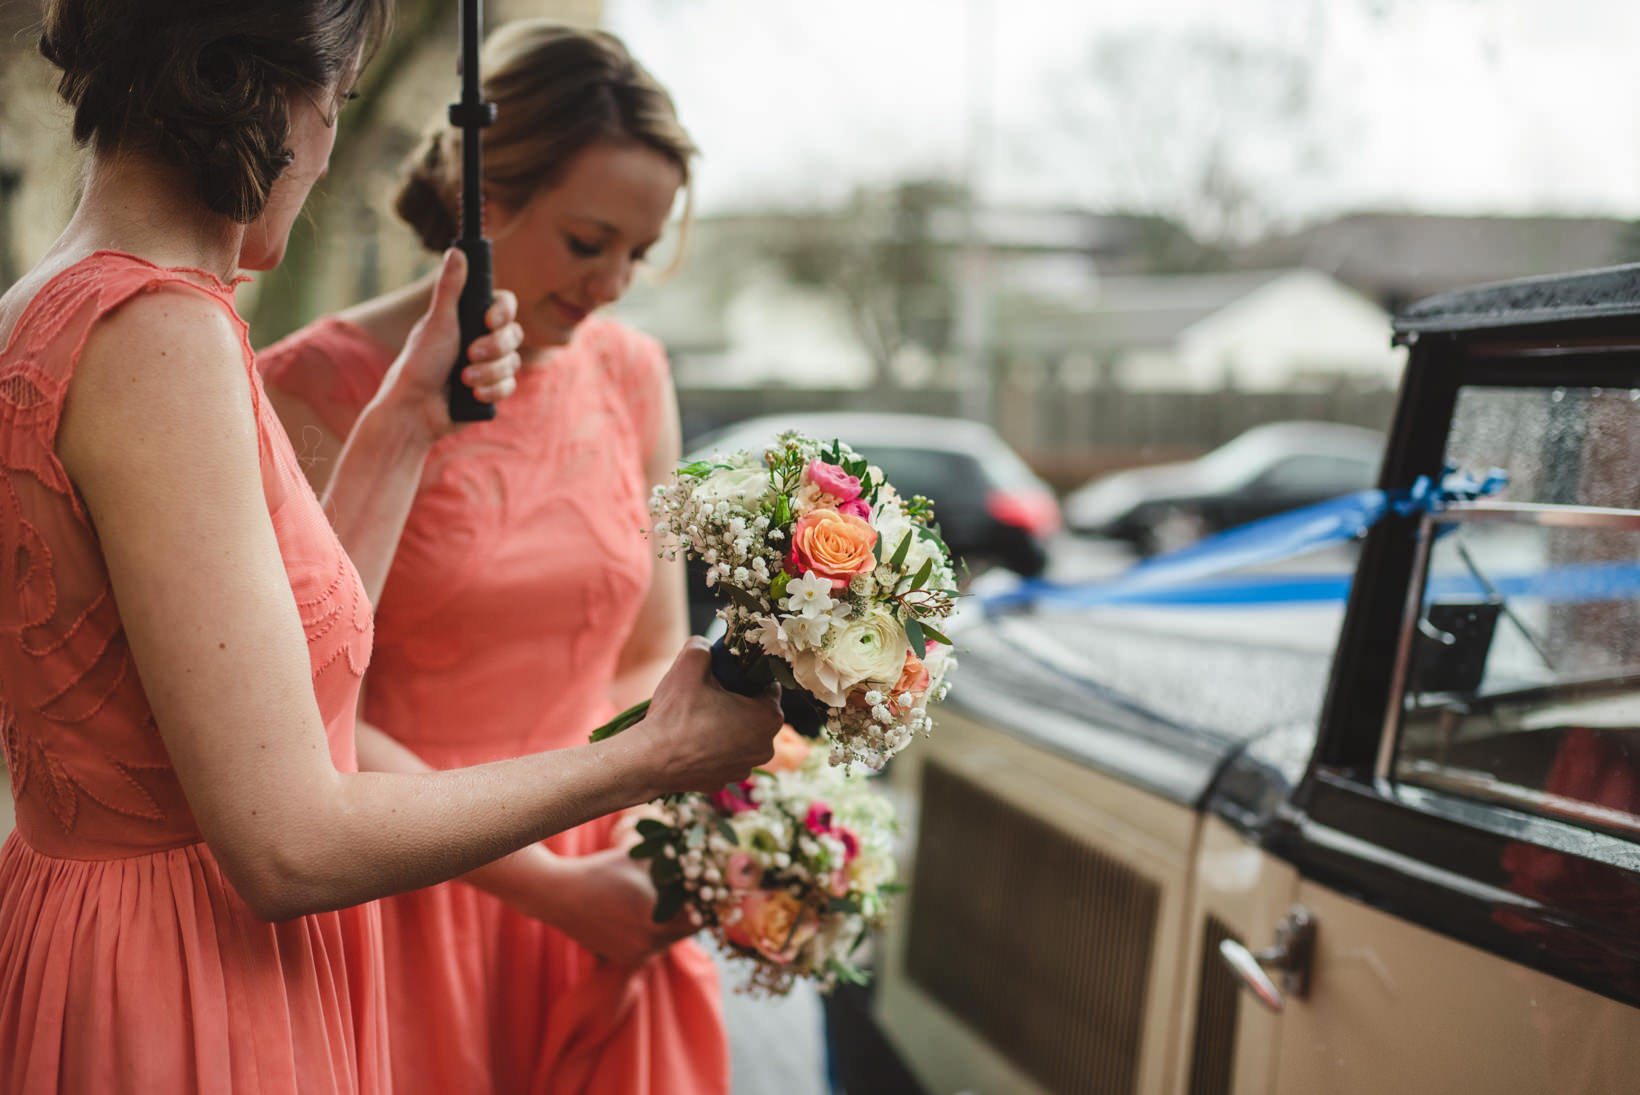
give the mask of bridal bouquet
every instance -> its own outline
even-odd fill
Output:
[[[672,796],[650,808],[659,814],[637,822],[641,840],[630,855],[648,861],[659,898],[654,916],[659,923],[692,906],[731,956],[748,961],[744,991],[780,996],[800,978],[813,979],[825,991],[841,980],[862,983],[865,975],[849,961],[869,931],[882,927],[896,883],[891,841],[896,828],[892,804],[863,778],[827,763],[822,752],[787,727],[777,738],[775,760],[746,780],[710,795],[695,793]]]
[[[683,466],[651,499],[654,530],[669,555],[682,551],[705,562],[707,583],[725,592],[730,602],[719,612],[728,629],[713,661],[720,682],[745,692],[777,679],[788,697],[808,704],[813,728],[825,731],[834,764],[859,762],[876,769],[930,724],[926,705],[943,697],[954,661],[941,626],[955,609],[957,590],[950,554],[933,525],[933,506],[925,497],[902,498],[868,462],[839,441],[826,444],[789,432],[762,454],[742,453]],[[646,708],[640,704],[593,733],[596,741],[641,719]]]

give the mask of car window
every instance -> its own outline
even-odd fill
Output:
[[[868,445],[856,445],[857,451],[882,469],[887,479],[905,496],[921,494],[933,500],[937,506],[942,502],[950,503],[981,498],[986,490],[985,476],[978,462],[970,455],[941,449]]]
[[[1327,454],[1308,454],[1286,458],[1278,462],[1256,480],[1261,489],[1301,495],[1339,495],[1369,488],[1375,479],[1376,464],[1359,458]]]
[[[1640,516],[1633,460],[1640,452],[1640,403],[1625,392],[1476,390],[1463,392],[1447,458],[1460,467],[1504,466],[1511,478],[1502,503],[1483,501],[1470,509],[1456,508],[1427,525],[1427,563],[1416,622],[1403,639],[1401,733],[1393,773],[1400,780],[1606,827],[1640,832]]]
[[[1475,473],[1501,467],[1510,479],[1501,497],[1520,502],[1640,508],[1640,389],[1567,388],[1533,389],[1466,387],[1460,391],[1448,444],[1447,462]]]

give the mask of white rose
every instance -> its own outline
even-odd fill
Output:
[[[712,505],[727,503],[754,512],[773,489],[768,471],[758,467],[721,469],[714,472],[699,483],[695,492],[703,504]]]

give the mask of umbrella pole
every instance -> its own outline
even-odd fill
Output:
[[[488,332],[485,315],[493,300],[493,272],[490,240],[483,236],[482,130],[494,122],[497,107],[483,99],[479,58],[482,35],[482,0],[461,0],[459,72],[461,77],[461,99],[449,107],[449,120],[462,131],[461,199],[460,234],[456,244],[466,255],[469,271],[458,305],[461,351],[451,370],[447,391],[451,418],[461,423],[494,419],[495,405],[479,401],[459,375],[468,361],[468,350],[473,341]]]

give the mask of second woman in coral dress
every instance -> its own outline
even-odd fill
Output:
[[[652,690],[686,632],[681,564],[659,561],[643,535],[648,489],[675,466],[679,447],[677,413],[665,359],[656,342],[592,313],[623,295],[636,265],[663,230],[694,153],[666,94],[612,37],[530,22],[504,28],[486,45],[485,94],[498,105],[498,122],[485,136],[488,233],[494,238],[496,283],[518,295],[526,361],[517,392],[496,417],[439,443],[430,458],[380,603],[358,751],[365,767],[456,767],[583,743],[590,729]],[[473,879],[400,896],[383,903],[393,1072],[400,1093],[514,1092],[703,1095],[728,1091],[728,1063],[716,971],[683,922],[656,927],[646,872],[624,855],[622,822],[609,816],[524,851]],[[317,486],[327,478],[336,451],[426,305],[426,281],[309,326],[259,356],[269,393]],[[431,250],[447,247],[456,232],[458,133],[436,126],[414,159],[397,207]]]

